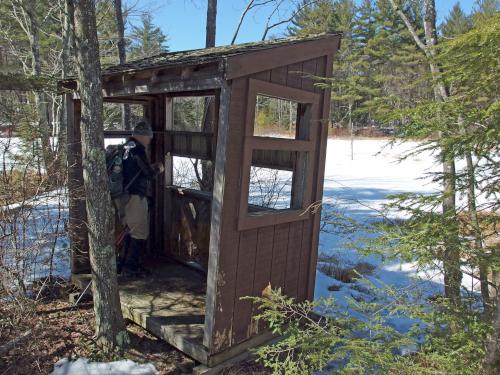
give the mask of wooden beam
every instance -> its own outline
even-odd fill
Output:
[[[225,185],[226,161],[226,151],[229,141],[228,135],[229,131],[229,112],[231,97],[231,85],[222,80],[221,85],[218,128],[214,176],[213,196],[211,210],[210,242],[209,247],[209,258],[207,280],[206,309],[203,344],[211,351],[213,344],[213,332],[216,312],[217,292],[219,286],[217,282],[219,271],[219,261],[221,237],[221,221],[223,209],[223,201]]]
[[[325,169],[326,153],[328,134],[328,123],[330,108],[331,93],[329,89],[323,90],[323,98],[320,109],[321,117],[320,127],[316,130],[318,134],[317,144],[316,173],[312,195],[312,202],[319,202],[323,196],[324,177]],[[314,296],[314,292],[318,251],[319,237],[321,214],[321,206],[320,210],[313,215],[313,223],[311,243],[311,251],[309,260],[308,281],[307,292],[306,299],[313,300]],[[333,66],[333,60],[336,50],[325,57],[324,66],[325,77],[331,77]],[[341,41],[337,40],[337,48]]]
[[[171,79],[163,81],[159,81],[152,83],[148,80],[132,80],[123,85],[107,85],[103,86],[103,93],[104,97],[123,97],[133,95],[155,94],[177,92],[194,91],[211,90],[220,88],[223,81],[221,77],[193,78],[188,80],[178,79]]]
[[[335,35],[321,39],[277,47],[228,57],[227,62],[226,79],[230,80],[233,79],[282,66],[293,64],[314,58],[328,55],[335,51],[339,43],[340,35]]]
[[[164,165],[165,169],[164,174],[164,182],[165,186],[164,199],[164,221],[165,235],[164,233],[165,241],[165,252],[168,254],[172,254],[171,234],[173,229],[173,194],[171,190],[166,187],[173,185],[173,158],[171,154],[172,149],[171,138],[167,133],[173,130],[173,98],[167,96],[165,99],[165,129],[164,142],[165,146]]]

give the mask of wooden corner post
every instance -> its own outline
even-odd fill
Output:
[[[214,176],[213,197],[211,209],[211,219],[207,284],[204,334],[203,345],[211,350],[213,342],[213,332],[218,289],[219,260],[221,236],[221,222],[223,207],[223,203],[225,184],[226,160],[226,151],[228,142],[229,124],[229,114],[231,91],[231,85],[224,80],[221,85],[219,113],[219,121],[217,135],[217,141]]]
[[[84,189],[82,160],[81,137],[80,125],[81,107],[81,101],[72,99],[72,94],[65,94],[67,123],[67,157],[68,179],[68,230],[71,253],[71,270],[72,274],[83,274],[90,273],[89,248],[86,224],[87,220]]]

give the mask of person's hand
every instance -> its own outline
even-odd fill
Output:
[[[164,167],[162,162],[158,162],[154,164],[154,168],[159,172],[157,173],[163,173],[164,171]]]

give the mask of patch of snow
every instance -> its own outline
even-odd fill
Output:
[[[112,362],[90,362],[88,359],[80,358],[75,361],[69,361],[66,357],[56,363],[54,369],[50,374],[51,375],[121,375],[156,375],[158,372],[152,363],[139,364],[130,360],[123,360]]]

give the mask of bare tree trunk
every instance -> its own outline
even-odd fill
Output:
[[[123,65],[126,61],[126,52],[125,31],[123,15],[122,10],[122,0],[114,0],[115,16],[117,26],[118,36],[118,43],[117,43],[119,58],[119,63]],[[122,124],[125,130],[131,130],[131,112],[130,105],[126,104],[122,104]]]
[[[216,36],[216,29],[217,7],[217,0],[208,0],[207,14],[206,37],[206,48],[213,47],[215,46]]]
[[[445,253],[442,259],[443,263],[445,287],[445,294],[455,306],[460,303],[460,290],[462,277],[462,273],[460,269],[460,259],[458,229],[456,217],[456,203],[455,199],[456,191],[456,182],[455,163],[454,158],[446,155],[446,151],[443,148],[441,157],[443,168],[443,196],[442,209],[445,216],[452,219],[451,222],[455,223],[451,229],[449,239],[445,245]],[[424,0],[425,13],[424,18],[425,44],[420,38],[415,28],[407,16],[399,7],[395,0],[389,0],[394,10],[400,17],[406,26],[418,46],[426,55],[434,83],[435,101],[441,101],[446,100],[449,96],[447,88],[440,80],[440,69],[433,61],[436,55],[437,36],[436,27],[436,19],[435,0]],[[441,133],[441,137],[446,136]]]
[[[64,1],[63,14],[62,21],[63,19],[62,30],[62,67],[61,78],[64,79],[68,78],[71,74],[72,60],[72,49],[74,42],[72,26],[71,24],[73,19],[73,6],[72,2]],[[58,150],[59,158],[61,161],[60,165],[67,165],[67,155],[66,151],[67,133],[67,115],[66,100],[62,99],[59,114]]]
[[[113,349],[116,345],[122,346],[129,342],[122,315],[117,282],[114,237],[114,212],[109,194],[102,194],[109,190],[106,170],[103,133],[101,73],[94,4],[94,0],[74,0],[75,11],[74,15],[77,65],[78,77],[80,82],[82,159],[88,221],[89,243],[89,254],[92,273],[92,285],[96,323],[96,334],[98,343],[108,350]]]
[[[49,110],[48,105],[48,96],[42,91],[33,91],[38,115],[38,126],[42,150],[41,149],[44,166],[47,174],[53,176],[57,169],[56,155],[53,153],[50,138],[51,134]],[[39,35],[39,25],[36,10],[36,1],[32,0],[27,0],[21,3],[22,9],[27,18],[27,24],[29,32],[28,36],[31,53],[31,72],[33,76],[38,77],[42,76]]]
[[[217,5],[217,0],[208,0],[207,13],[206,36],[206,48],[214,47],[216,38],[216,27]],[[199,182],[201,190],[208,191],[212,191],[213,187],[213,163],[210,161],[201,160],[201,168],[202,174]],[[213,132],[213,121],[212,121],[215,109],[215,102],[210,98],[206,98],[204,105],[204,114],[202,128],[203,132]]]
[[[351,103],[349,103],[348,108],[349,119],[350,139],[351,161],[352,160],[354,159],[354,132],[352,118],[352,108],[353,104]]]
[[[500,329],[500,302],[497,294],[496,301],[496,307],[494,311],[493,322],[493,331],[489,336],[486,341],[486,349],[485,358],[483,364],[484,371],[486,375],[495,375],[500,367],[500,347],[499,343],[500,339],[499,335]]]

